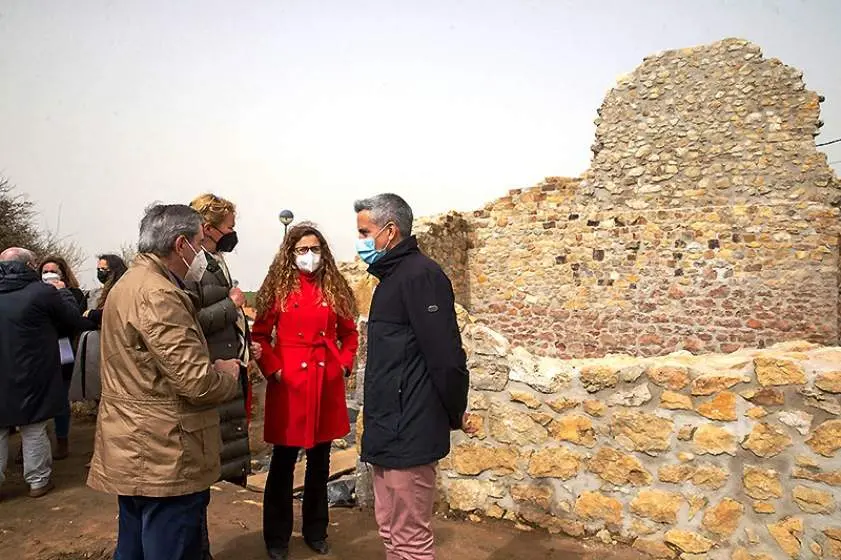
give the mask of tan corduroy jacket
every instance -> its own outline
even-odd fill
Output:
[[[234,378],[219,372],[212,366],[205,339],[197,322],[192,302],[160,260],[153,255],[141,254],[111,291],[104,309],[101,333],[101,373],[102,391],[98,414],[94,453],[87,483],[92,488],[116,495],[159,497],[179,496],[205,490],[220,477],[220,443],[219,418],[215,406],[237,395],[237,383]]]

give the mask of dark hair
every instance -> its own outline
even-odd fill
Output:
[[[108,265],[110,273],[109,277],[104,285],[97,304],[97,309],[102,309],[110,291],[117,282],[127,271],[127,267],[124,261],[120,256],[113,254],[104,254],[97,257],[98,260],[105,260]]]
[[[62,275],[62,279],[66,286],[72,288],[79,288],[79,283],[69,265],[63,257],[52,254],[54,255],[49,255],[43,258],[39,266],[39,273],[43,273],[43,266],[49,263],[56,264],[60,270]]]
[[[294,252],[296,244],[304,237],[312,235],[318,239],[321,247],[321,264],[314,274],[325,300],[340,317],[355,319],[358,315],[355,297],[347,281],[339,271],[325,237],[313,224],[302,223],[294,226],[289,230],[280,249],[273,260],[266,277],[257,294],[257,314],[261,315],[271,309],[276,301],[282,310],[288,295],[300,289],[298,269]]]

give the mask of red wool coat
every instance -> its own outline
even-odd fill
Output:
[[[322,300],[320,289],[311,276],[300,274],[301,291],[288,295],[284,311],[279,301],[269,310],[256,318],[252,331],[252,339],[262,346],[262,354],[259,364],[262,371],[268,378],[266,393],[264,439],[270,444],[308,448],[346,436],[350,430],[345,394],[344,370],[352,367],[358,345],[358,333],[354,319],[337,316],[335,310]],[[281,371],[281,381],[274,380],[273,373]],[[276,344],[272,346],[272,332],[276,327]]]

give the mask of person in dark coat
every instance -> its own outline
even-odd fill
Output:
[[[24,479],[30,485],[30,497],[41,497],[54,487],[50,479],[52,460],[47,425],[49,420],[68,411],[67,394],[62,380],[59,338],[94,326],[82,317],[80,308],[61,280],[48,284],[41,280],[35,255],[30,251],[20,248],[9,248],[0,255],[0,484],[2,484],[8,457],[8,440],[10,428],[18,426],[22,434]]]
[[[222,440],[220,479],[245,487],[251,463],[248,431],[251,391],[246,364],[250,361],[252,349],[259,356],[260,348],[250,348],[250,335],[247,322],[242,309],[245,304],[245,295],[236,285],[223,255],[234,250],[238,241],[235,229],[235,205],[229,201],[212,194],[204,194],[192,201],[190,206],[202,216],[204,238],[201,246],[208,254],[207,260],[208,266],[200,282],[186,282],[187,289],[191,294],[197,309],[198,321],[206,338],[211,359],[216,360],[238,359],[241,364],[240,384],[241,390],[237,396],[218,407]],[[204,558],[211,558],[206,524],[203,528],[205,541]]]
[[[65,284],[66,288],[73,296],[79,308],[83,311],[87,308],[87,297],[81,289],[78,281],[70,266],[64,258],[58,255],[48,255],[41,260],[39,271],[44,282],[51,282],[55,280],[60,280]],[[67,413],[55,417],[54,422],[56,445],[52,459],[59,460],[65,459],[69,454],[69,435],[71,419],[69,405]],[[75,358],[72,354],[62,361],[61,368],[62,376],[68,396],[73,375],[75,362]],[[60,344],[70,344],[71,350],[77,348],[77,336],[69,338],[60,339]]]
[[[354,203],[359,237],[356,246],[360,258],[369,265],[368,272],[381,281],[374,292],[368,320],[368,351],[364,382],[363,431],[361,460],[373,465],[376,521],[385,546],[387,559],[432,560],[435,556],[431,522],[435,495],[437,462],[450,453],[450,431],[462,428],[467,404],[469,377],[455,310],[454,292],[450,281],[439,265],[422,253],[412,232],[413,212],[402,198],[393,194],[383,194]]]

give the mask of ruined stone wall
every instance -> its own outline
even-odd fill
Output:
[[[533,350],[568,357],[600,356],[614,351],[653,356],[682,348],[698,352],[764,346],[798,337],[828,344],[838,341],[838,228],[841,185],[814,144],[819,118],[819,96],[805,89],[800,71],[762,57],[759,48],[743,41],[727,40],[713,45],[667,52],[649,58],[609,93],[599,112],[592,168],[580,179],[551,178],[534,188],[514,191],[470,216],[469,310]]]
[[[654,359],[618,356],[596,359],[564,360],[533,355],[481,323],[465,323],[463,334],[471,368],[470,425],[478,429],[476,435],[454,434],[452,455],[441,463],[440,489],[452,509],[539,527],[577,537],[595,537],[605,542],[624,542],[658,558],[755,559],[797,557],[841,558],[841,524],[837,505],[841,497],[841,403],[835,395],[841,393],[841,348],[791,342],[764,350],[743,350],[733,354],[694,356],[685,351]]]

